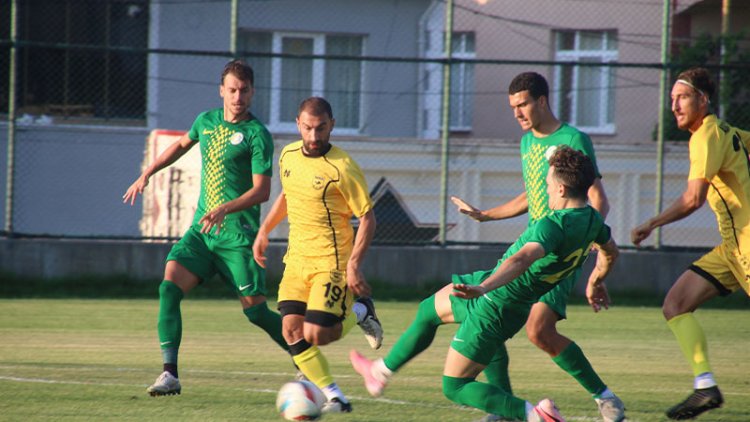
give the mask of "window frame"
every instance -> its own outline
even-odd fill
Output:
[[[553,95],[552,104],[556,115],[587,134],[606,135],[616,135],[616,114],[614,110],[616,103],[615,89],[613,81],[615,77],[615,69],[610,66],[595,66],[599,71],[599,102],[597,117],[598,125],[594,126],[584,126],[579,123],[578,114],[580,97],[579,88],[579,75],[583,66],[575,65],[571,67],[569,85],[564,80],[564,66],[556,65],[554,69],[554,77],[557,95]],[[583,30],[564,29],[553,31],[554,59],[558,61],[574,62],[581,63],[593,59],[597,60],[601,63],[612,63],[618,60],[619,53],[617,45],[617,31],[612,29],[602,30]],[[583,35],[593,34],[600,34],[601,47],[597,49],[583,49],[581,42]],[[574,34],[574,44],[572,49],[561,49],[561,35],[566,34]],[[563,111],[563,96],[570,99],[569,118],[565,118]],[[611,113],[611,121],[608,120]]]
[[[283,85],[282,76],[283,61],[288,58],[280,57],[271,57],[269,87],[268,121],[264,122],[270,131],[280,133],[297,133],[296,121],[284,121],[281,116],[282,92]],[[366,37],[361,35],[318,33],[286,31],[267,31],[245,30],[242,35],[248,37],[254,34],[265,33],[271,35],[271,54],[283,54],[283,40],[291,38],[299,38],[312,40],[312,55],[321,56],[326,54],[326,40],[328,36],[348,36],[359,39],[362,44],[362,56],[366,47]],[[364,62],[360,71],[358,89],[361,94],[358,99],[360,104],[356,127],[347,127],[337,124],[336,133],[340,135],[360,135],[362,130],[364,103],[364,92],[363,88],[366,69]],[[325,83],[326,59],[312,59],[311,90],[310,96],[325,96]],[[334,119],[337,111],[334,109]]]

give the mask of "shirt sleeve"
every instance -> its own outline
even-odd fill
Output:
[[[582,132],[578,131],[573,137],[572,135],[570,146],[573,148],[582,152],[591,159],[595,172],[597,179],[602,177],[599,171],[593,144],[589,136]]]
[[[602,227],[594,241],[596,243],[600,245],[602,245],[608,242],[611,238],[611,229],[608,225],[604,224],[603,223]]]
[[[339,188],[341,193],[348,205],[354,215],[359,218],[371,210],[373,206],[369,193],[368,186],[362,171],[356,162],[349,159],[345,170],[341,175],[341,179],[339,183]]]
[[[695,132],[691,137],[689,143],[690,170],[689,171],[688,180],[703,179],[710,180],[719,172],[723,159],[723,155],[718,141],[718,135],[716,132],[704,127]]]
[[[189,138],[197,143],[200,139],[200,133],[203,126],[203,117],[205,113],[204,111],[197,116],[192,125],[188,133]]]
[[[561,228],[556,224],[551,221],[548,217],[544,217],[531,227],[528,239],[525,243],[533,242],[541,244],[546,254],[556,250],[565,238]]]
[[[253,137],[252,150],[252,174],[257,174],[271,177],[272,175],[274,146],[272,138],[270,134],[267,130],[263,129],[258,131]]]

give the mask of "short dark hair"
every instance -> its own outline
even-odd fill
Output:
[[[567,146],[559,146],[549,160],[549,165],[554,168],[553,176],[560,182],[569,189],[571,196],[578,198],[586,198],[589,189],[595,181],[596,175],[593,163],[589,157],[579,151]]]
[[[231,73],[240,80],[249,82],[251,86],[254,86],[254,72],[252,68],[249,64],[244,61],[239,59],[235,59],[227,63],[225,66],[221,76],[221,84],[223,85],[226,76]]]
[[[682,80],[688,82],[696,90],[705,95],[710,102],[715,92],[715,85],[707,69],[699,67],[695,67],[681,72],[677,77],[677,81]]]
[[[523,91],[529,91],[532,98],[537,99],[542,96],[549,98],[549,87],[545,78],[541,75],[535,72],[525,72],[516,76],[511,82],[508,89],[510,96]]]
[[[311,114],[316,116],[320,116],[324,114],[327,114],[329,118],[333,119],[333,115],[331,106],[328,101],[321,97],[309,97],[301,102],[299,107],[297,116],[299,117],[303,112],[307,112]]]

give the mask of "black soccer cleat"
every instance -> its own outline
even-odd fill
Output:
[[[325,402],[321,409],[322,413],[348,413],[352,412],[352,405],[348,402],[344,402],[337,397],[335,397]]]
[[[668,418],[676,420],[682,420],[693,419],[702,413],[715,408],[721,407],[724,401],[721,393],[717,386],[713,386],[705,389],[695,389],[693,393],[682,402],[669,409],[666,413]]]

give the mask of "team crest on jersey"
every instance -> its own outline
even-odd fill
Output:
[[[239,132],[235,132],[231,137],[230,139],[230,143],[233,145],[238,145],[242,142],[244,138],[243,134]]]
[[[312,183],[312,187],[317,190],[319,190],[323,188],[325,179],[323,177],[319,176],[314,176],[313,179]]]

